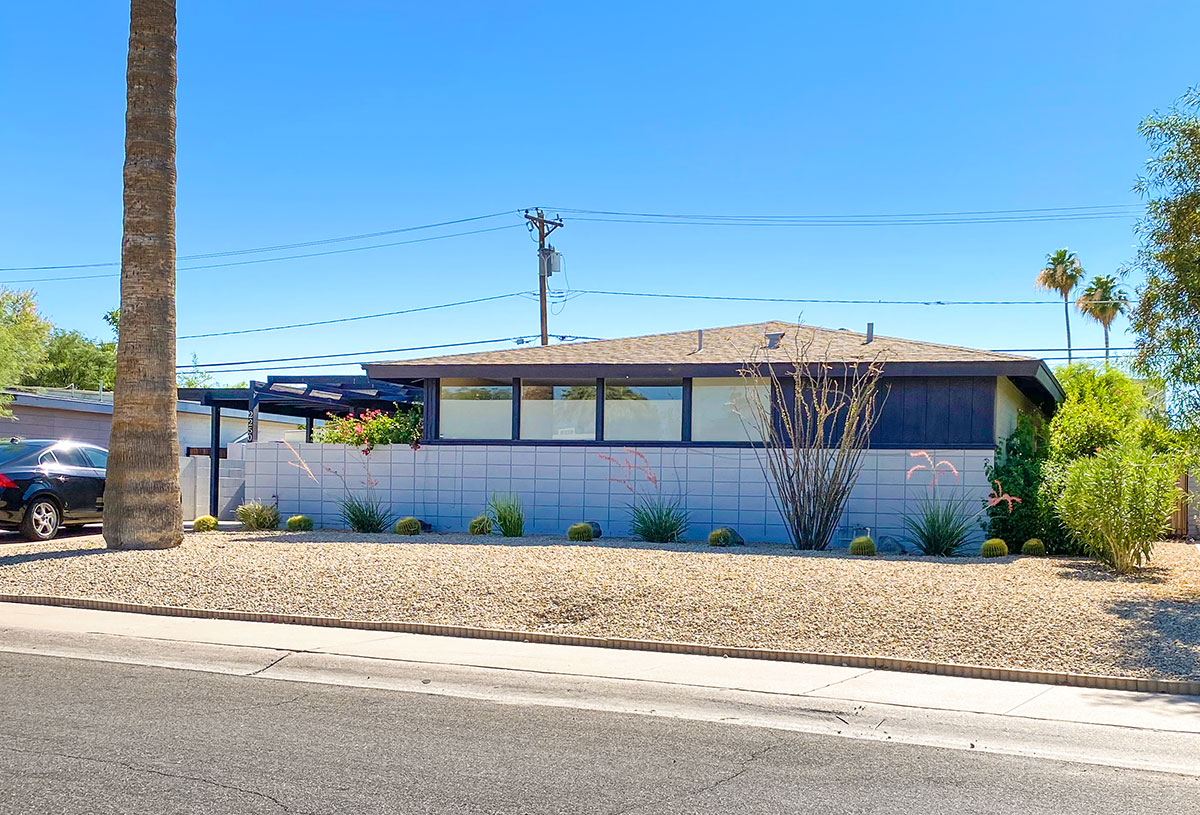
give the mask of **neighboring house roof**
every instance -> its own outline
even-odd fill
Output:
[[[878,359],[886,363],[885,375],[925,375],[946,376],[965,375],[1008,376],[1026,381],[1043,395],[1061,400],[1061,389],[1041,360],[1024,356],[876,335],[869,342],[866,334],[776,321],[706,329],[696,330],[613,339],[526,347],[406,360],[364,363],[368,377],[389,380],[411,380],[434,377],[698,376],[734,375],[751,360],[785,362],[795,359],[797,345],[808,345],[807,360],[852,364]],[[783,334],[778,351],[767,351],[767,334]]]
[[[0,392],[13,397],[13,405],[102,414],[113,414],[112,392],[102,393],[64,388],[26,387],[14,387]],[[183,400],[176,402],[177,412],[210,415],[210,408],[198,403]],[[296,423],[295,418],[265,413],[260,416],[260,421],[284,423],[293,427]],[[248,418],[248,412],[231,410],[223,415],[233,418]]]

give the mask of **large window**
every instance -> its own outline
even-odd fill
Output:
[[[616,441],[680,441],[682,432],[682,382],[678,380],[617,380],[605,382],[604,420],[604,439]]]
[[[532,380],[522,380],[521,385],[520,438],[543,440],[594,440],[596,420],[596,380],[564,381],[553,382]]]
[[[697,441],[761,441],[757,428],[761,409],[769,409],[769,383],[764,379],[732,378],[695,378],[692,384],[692,440]]]
[[[483,440],[496,439],[510,439],[512,435],[512,408],[513,392],[511,380],[471,379],[442,379],[440,386],[439,437],[445,439]]]

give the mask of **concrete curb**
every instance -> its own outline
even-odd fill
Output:
[[[955,677],[1045,684],[1108,690],[1187,695],[1200,695],[1200,681],[1155,679],[981,666],[875,656],[705,645],[696,643],[644,640],[483,628],[404,621],[368,621],[304,615],[152,605],[88,598],[41,595],[17,595],[0,593],[0,602],[18,603],[179,617],[346,628],[362,630],[604,648],[818,664],[867,669],[922,673]]]

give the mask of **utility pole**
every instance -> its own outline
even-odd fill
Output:
[[[542,346],[548,346],[547,288],[547,279],[552,273],[552,259],[556,254],[553,246],[547,244],[547,238],[554,230],[563,226],[562,219],[547,219],[541,209],[535,209],[532,215],[528,209],[523,215],[530,223],[531,232],[536,227],[538,236],[540,323]]]

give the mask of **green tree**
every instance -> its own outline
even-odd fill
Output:
[[[46,360],[37,372],[22,378],[22,384],[49,387],[75,387],[92,391],[100,387],[111,391],[114,386],[116,371],[116,343],[90,339],[80,332],[55,329],[50,335],[46,348]]]
[[[1105,352],[1105,364],[1108,365],[1110,354],[1110,328],[1117,316],[1127,312],[1129,304],[1127,293],[1119,286],[1116,276],[1096,276],[1084,289],[1076,301],[1076,307],[1084,315],[1100,323],[1103,327]]]
[[[200,367],[197,356],[193,353],[192,360],[192,367],[185,371],[180,371],[176,376],[177,386],[181,388],[207,388],[217,386],[215,377]]]
[[[0,287],[0,388],[7,388],[18,383],[41,367],[45,359],[47,338],[51,329],[50,323],[43,319],[37,311],[36,303],[32,291],[16,291]],[[0,393],[0,417],[11,416],[5,405],[11,398]]]
[[[1192,88],[1166,112],[1155,112],[1140,123],[1139,130],[1152,151],[1143,176],[1138,179],[1134,189],[1147,199],[1147,213],[1136,229],[1142,241],[1134,264],[1145,276],[1131,320],[1138,341],[1134,367],[1143,376],[1161,379],[1170,387],[1172,413],[1194,432],[1200,424],[1200,289],[1200,88]]]
[[[1064,248],[1047,255],[1045,266],[1038,274],[1034,284],[1037,288],[1058,293],[1064,302],[1068,364],[1072,362],[1070,319],[1070,295],[1079,284],[1084,275],[1084,271],[1076,253]]]

